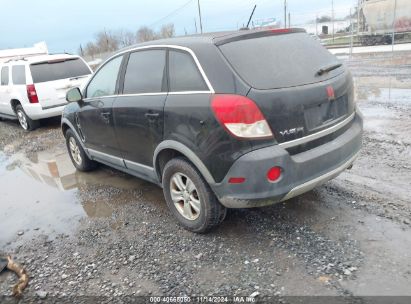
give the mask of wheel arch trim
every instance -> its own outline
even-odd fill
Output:
[[[63,126],[66,125],[68,126],[68,130],[69,128],[74,133],[77,138],[77,139],[80,143],[80,144],[88,157],[91,158],[90,154],[88,150],[85,146],[83,141],[82,141],[80,136],[79,135],[77,131],[71,122],[66,118],[62,118],[61,123],[61,128],[63,133]]]
[[[162,179],[159,173],[159,169],[157,164],[158,156],[163,150],[170,149],[174,150],[180,153],[186,157],[199,171],[205,179],[210,185],[215,184],[215,180],[207,168],[198,156],[189,148],[183,144],[179,142],[172,140],[165,140],[159,144],[156,148],[154,152],[153,161],[153,168],[155,168],[156,173],[160,181]]]

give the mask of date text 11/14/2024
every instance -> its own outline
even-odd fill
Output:
[[[256,298],[253,294],[252,296],[235,296],[231,297],[221,296],[204,296],[188,297],[190,296],[174,297],[170,296],[170,297],[165,296],[159,297],[150,297],[149,302],[152,303],[252,303],[256,302]]]

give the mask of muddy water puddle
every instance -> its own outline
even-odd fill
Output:
[[[380,103],[411,106],[411,89],[397,88],[385,88],[387,87],[379,88],[367,86],[363,86],[358,89],[358,100],[365,100]]]
[[[36,235],[45,235],[51,238],[60,234],[69,234],[73,232],[80,220],[87,217],[94,218],[110,218],[125,205],[138,201],[143,201],[163,205],[164,201],[161,189],[153,185],[133,177],[103,166],[94,172],[86,173],[77,172],[65,150],[55,152],[45,151],[32,154],[28,157],[22,154],[17,154],[11,157],[7,157],[0,151],[0,205],[2,217],[0,221],[0,248],[13,242],[17,243],[29,240]]]
[[[331,244],[340,245],[349,239],[351,246],[326,246],[327,242],[323,243],[327,251],[335,251],[336,257],[340,254],[348,258],[344,262],[356,264],[356,261],[349,259],[355,256],[352,250],[359,250],[358,258],[362,259],[348,277],[356,280],[338,280],[342,286],[356,295],[383,295],[387,296],[398,295],[411,295],[410,283],[411,277],[411,236],[409,227],[363,211],[359,207],[360,201],[352,201],[348,204],[341,201],[348,198],[336,196],[322,187],[309,192],[282,204],[283,208],[269,207],[261,210],[261,216],[275,217],[280,220],[286,216],[285,224],[296,229],[303,227],[314,232],[315,238],[308,239],[309,234],[289,232],[290,236],[299,237],[296,247],[300,243],[313,244],[321,237],[332,240]],[[339,183],[339,177],[331,183]],[[307,250],[302,246],[301,251]],[[337,251],[344,249],[343,253]]]

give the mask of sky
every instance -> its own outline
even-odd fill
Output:
[[[2,13],[0,31],[0,49],[27,47],[44,40],[47,44],[50,52],[77,52],[79,46],[93,40],[96,33],[101,30],[125,30],[136,31],[139,27],[144,25],[157,29],[163,24],[174,23],[177,35],[190,34],[195,33],[195,21],[199,26],[197,0],[175,0],[167,1],[153,0],[149,1],[127,0],[106,1],[102,0],[0,0],[0,9]],[[212,31],[233,30],[246,24],[254,5],[257,5],[253,20],[272,18],[283,21],[284,17],[283,0],[200,0],[204,31]],[[288,0],[288,9],[291,15],[291,24],[295,26],[314,19],[318,15],[331,15],[332,0]],[[356,6],[357,0],[334,0],[335,17],[342,17],[348,15],[350,7]]]

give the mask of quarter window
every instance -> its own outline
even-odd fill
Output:
[[[9,68],[7,67],[3,67],[1,71],[1,85],[4,86],[9,84]]]
[[[116,86],[119,72],[123,56],[120,56],[113,59],[104,65],[96,74],[89,84],[87,88],[86,97],[89,98],[94,98],[98,97],[114,95],[116,90]]]
[[[13,66],[12,69],[12,81],[14,85],[25,85],[26,83],[25,66],[21,65],[17,65],[19,66]]]
[[[185,52],[175,51],[169,51],[169,70],[170,88],[170,92],[193,91],[207,91],[208,89],[204,80],[193,59],[191,55]]]
[[[165,91],[165,72],[166,50],[150,50],[148,51],[138,51],[130,54],[125,75],[123,94],[157,93]]]

